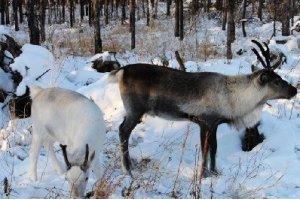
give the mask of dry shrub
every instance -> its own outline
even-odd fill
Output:
[[[263,162],[274,152],[266,150],[262,146],[256,153],[248,158],[240,158],[237,163],[233,164],[230,168],[230,172],[227,176],[225,184],[226,191],[225,189],[224,194],[231,198],[237,199],[252,198],[262,198],[259,194],[267,189],[272,188],[278,185],[281,180],[283,176],[279,171],[274,171],[269,165]],[[255,184],[258,177],[263,175],[265,177],[259,184]]]
[[[77,55],[84,56],[93,54],[94,50],[94,38],[90,36],[93,35],[92,31],[93,30],[88,27],[84,26],[80,24],[79,23],[76,27],[69,29],[70,28],[57,27],[52,30],[49,31],[49,37],[48,37],[46,42],[52,45],[52,51],[56,55],[60,55],[66,53],[74,55]]]
[[[97,185],[94,191],[94,195],[93,198],[100,199],[108,199],[111,194],[113,193],[114,189],[111,184],[110,184],[106,181],[100,181]]]
[[[95,184],[92,192],[91,193],[92,198],[100,199],[104,199],[108,198],[114,193],[117,188],[120,188],[125,177],[124,175],[119,175],[117,171],[121,168],[120,163],[120,157],[119,153],[118,148],[113,148],[111,149],[106,149],[105,152],[106,155],[109,160],[103,171],[103,175]],[[114,140],[110,140],[110,144],[114,144],[114,145],[110,147],[115,147],[118,145],[118,141]]]
[[[197,58],[206,60],[209,59],[217,58],[218,54],[217,50],[215,46],[211,41],[209,37],[208,31],[206,29],[205,36],[204,40],[199,43],[198,48],[197,54]]]
[[[125,52],[126,48],[126,44],[125,44],[122,42],[118,41],[116,37],[109,36],[103,40],[105,40],[105,42],[103,44],[103,51],[109,51],[121,53]],[[122,37],[121,35],[120,37]]]

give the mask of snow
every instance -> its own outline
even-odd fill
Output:
[[[111,61],[111,56],[107,50],[106,52],[97,54],[93,56],[90,60],[91,62],[96,60],[100,58],[104,61]]]
[[[22,81],[17,88],[16,93],[19,96],[25,94],[26,88],[26,86],[32,84],[42,84],[48,86],[47,84],[49,84],[48,80],[44,78],[38,79],[41,80],[37,83],[36,78],[37,78],[49,69],[53,68],[54,64],[54,58],[51,52],[50,52],[46,49],[43,47],[35,45],[28,44],[24,44],[22,48],[22,52],[20,56],[18,56],[10,66],[11,66],[12,70],[17,71],[22,75],[23,79]]]
[[[14,88],[13,85],[13,81],[11,79],[11,75],[9,73],[5,73],[0,67],[0,89],[1,89],[7,92],[13,92]]]
[[[300,167],[300,94],[290,100],[277,100],[268,102],[264,107],[262,115],[262,125],[258,128],[266,137],[263,143],[257,146],[251,152],[242,152],[241,147],[241,138],[244,131],[238,131],[224,124],[219,126],[217,136],[218,141],[217,166],[221,176],[203,179],[201,184],[201,197],[209,198],[299,198],[300,194]],[[22,46],[22,53],[11,66],[25,77],[17,89],[18,96],[24,94],[26,84],[37,84],[45,87],[56,86],[71,89],[83,94],[94,101],[103,111],[107,128],[106,143],[106,149],[100,163],[114,172],[106,180],[113,183],[122,180],[115,188],[110,198],[122,198],[122,190],[130,185],[131,179],[127,176],[123,176],[120,163],[118,128],[122,121],[125,113],[117,84],[107,82],[108,73],[98,73],[91,68],[91,61],[100,58],[111,59],[109,53],[99,54],[92,56],[70,56],[63,58],[56,58],[47,48],[28,44]],[[181,121],[171,121],[155,117],[145,116],[132,133],[129,143],[130,154],[137,164],[133,172],[135,179],[134,184],[141,186],[135,191],[134,198],[170,198],[175,185],[176,195],[180,198],[193,198],[192,192],[195,167],[195,160],[197,160],[200,147],[199,130],[197,125],[189,122]],[[15,120],[9,120],[7,108],[0,111],[0,177],[0,181],[7,177],[12,189],[9,198],[69,198],[67,184],[62,176],[57,175],[48,160],[47,152],[43,150],[40,155],[38,165],[39,182],[31,182],[28,178],[28,155],[31,137],[31,119]],[[257,57],[250,51],[252,36],[235,42],[233,46],[236,51],[242,48],[247,51],[242,55],[236,56],[230,61],[223,58],[216,58],[205,61],[196,59],[186,59],[185,64],[188,72],[201,72],[206,71],[217,72],[229,75],[246,74],[251,73],[251,64]],[[296,86],[300,81],[300,52],[295,50],[300,36],[294,36],[284,45],[278,45],[271,39],[271,50],[280,49],[287,57],[287,63],[276,71],[285,79]],[[128,51],[116,55],[122,65],[139,62],[151,63],[158,55],[152,57]],[[266,33],[263,38],[269,38],[272,32],[272,22],[261,26],[254,27],[250,34],[254,35],[261,32]],[[9,76],[0,70],[0,87],[7,91],[11,90],[12,85],[8,84]],[[209,37],[220,45],[224,45],[224,34],[217,28],[210,28],[217,33]],[[169,67],[180,68],[172,52],[167,50],[165,56],[169,62]],[[89,191],[96,180],[92,176],[88,184]],[[8,28],[0,26],[0,33],[10,33]],[[48,69],[52,69],[38,81],[34,80]],[[62,162],[61,152],[57,151],[57,155]],[[183,148],[184,139],[187,138],[185,148]],[[4,194],[0,191],[0,197],[5,198]],[[205,33],[198,33],[201,38]],[[176,185],[176,179],[179,168],[179,173]],[[149,163],[142,165],[148,159]],[[113,163],[116,167],[109,167]]]

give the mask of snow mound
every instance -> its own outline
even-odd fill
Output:
[[[22,75],[23,79],[22,81],[17,88],[16,93],[19,97],[20,96],[24,94],[26,90],[26,86],[30,84],[47,85],[45,86],[49,85],[49,74],[47,74],[47,78],[43,77],[37,81],[37,78],[40,76],[49,69],[53,68],[54,64],[54,57],[51,52],[50,53],[47,49],[40,46],[28,44],[25,44],[22,48],[22,53],[19,57],[15,58],[14,63],[9,66],[13,69],[17,71]]]
[[[107,51],[103,52],[105,53],[100,53],[93,56],[90,60],[90,62],[94,61],[100,58],[104,61],[111,61],[112,57],[111,59],[111,54]]]

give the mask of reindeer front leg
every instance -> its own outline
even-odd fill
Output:
[[[29,154],[29,178],[34,181],[37,181],[37,164],[40,150],[42,146],[42,140],[37,135],[33,135],[32,142],[31,141],[31,146]]]

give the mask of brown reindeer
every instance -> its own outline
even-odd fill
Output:
[[[224,123],[228,123],[237,128],[248,128],[254,126],[260,119],[263,106],[267,100],[276,99],[289,99],[293,97],[297,94],[297,89],[283,79],[276,73],[275,73],[270,61],[270,54],[268,46],[263,47],[259,42],[253,41],[260,49],[265,59],[265,61],[254,48],[253,50],[258,59],[262,64],[264,68],[247,75],[228,76],[218,73],[207,72],[193,73],[185,72],[174,69],[148,64],[138,64],[128,65],[112,72],[111,75],[112,80],[118,81],[120,91],[123,103],[127,114],[119,128],[119,134],[121,146],[123,167],[131,176],[131,162],[128,149],[128,144],[130,135],[135,126],[140,122],[143,115],[147,114],[175,120],[188,120],[198,124],[201,131],[201,144],[203,163],[206,177],[209,173],[217,174],[215,157],[217,150],[217,141],[216,134],[218,125]],[[209,151],[210,157],[210,170],[207,170],[207,155],[203,153]],[[206,140],[209,144],[204,144]]]

